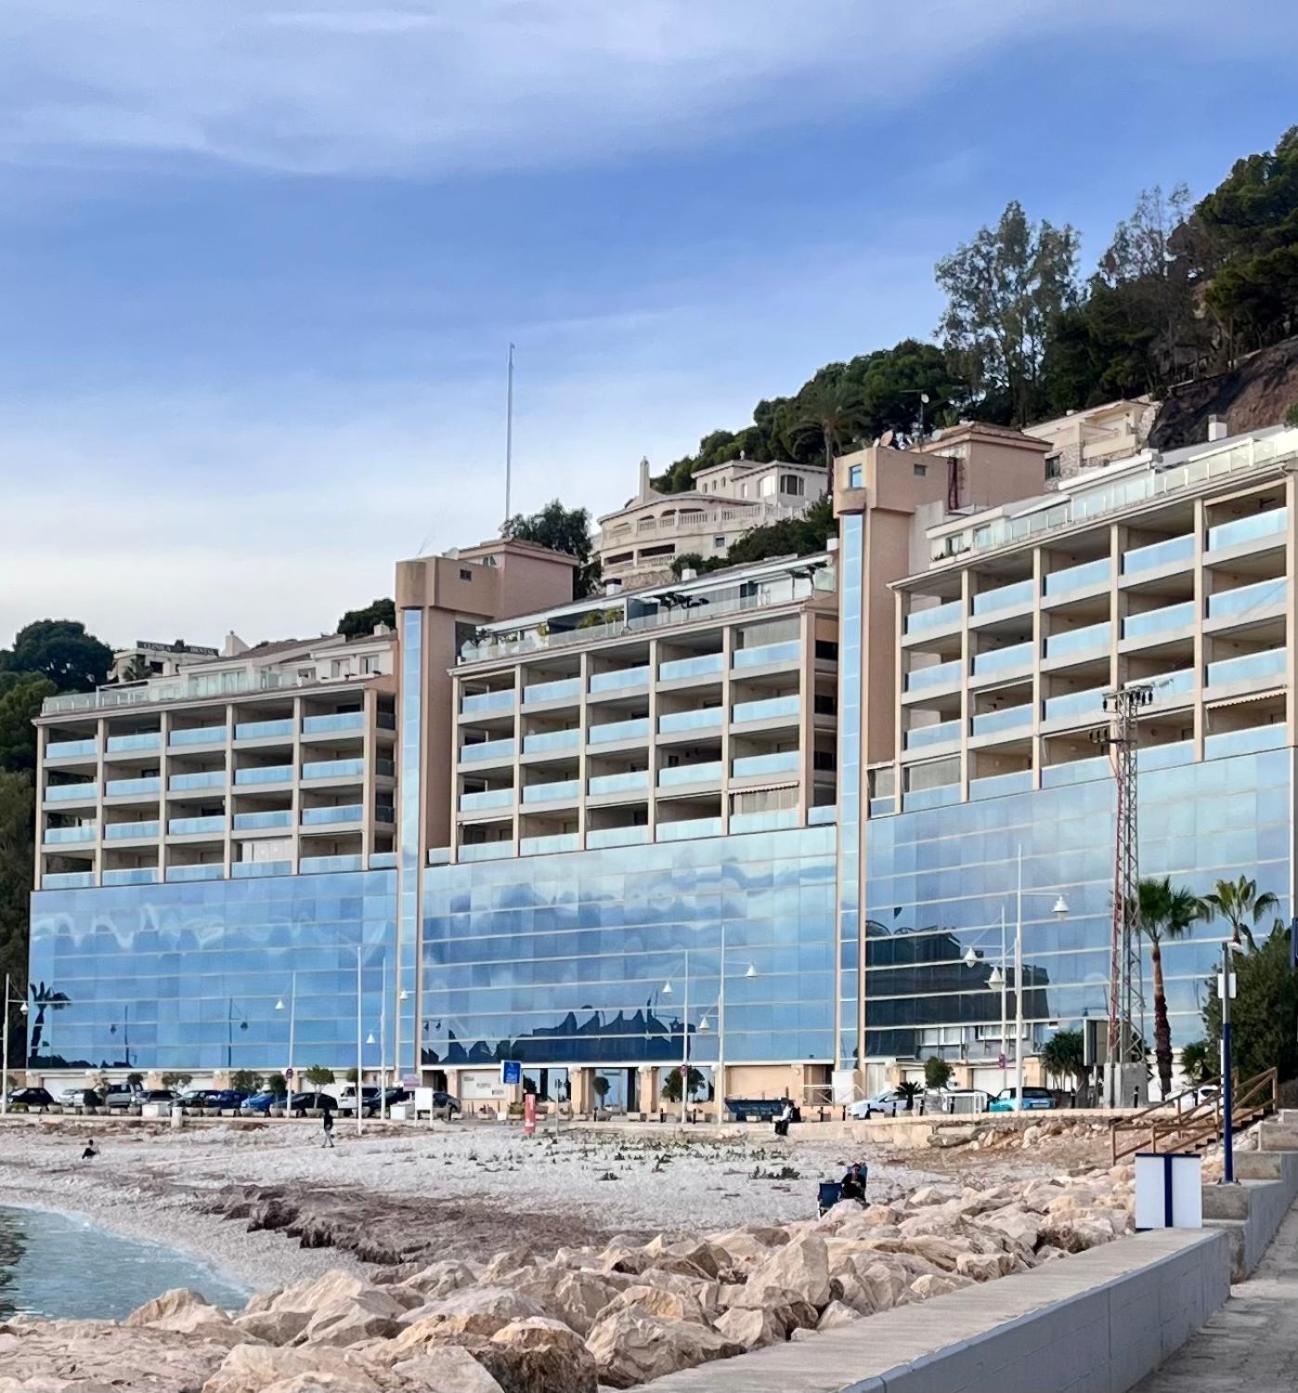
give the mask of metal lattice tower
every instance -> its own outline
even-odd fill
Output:
[[[1116,1063],[1140,1062],[1144,1048],[1141,1025],[1144,1019],[1143,979],[1138,923],[1138,888],[1139,882],[1137,765],[1138,711],[1153,702],[1153,684],[1134,684],[1104,695],[1104,707],[1110,716],[1109,729],[1093,732],[1097,743],[1108,749],[1113,765],[1116,791],[1110,974],[1108,997],[1108,1059]]]

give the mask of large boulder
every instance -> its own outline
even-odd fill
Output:
[[[832,1330],[855,1322],[861,1318],[860,1313],[840,1300],[833,1300],[825,1309],[818,1322],[816,1329],[820,1331]]]
[[[405,1291],[416,1297],[415,1306],[437,1299],[474,1284],[479,1280],[479,1274],[462,1262],[451,1260],[443,1260],[421,1268],[398,1283],[393,1293],[399,1300],[398,1291]]]
[[[333,1269],[314,1280],[288,1287],[267,1298],[250,1302],[241,1316],[235,1318],[235,1326],[247,1335],[279,1345],[290,1343],[302,1333],[317,1313],[327,1308],[336,1313],[349,1303],[361,1300],[367,1293],[374,1293],[399,1313],[401,1309],[386,1290],[338,1269]]]
[[[653,1285],[637,1285],[628,1288],[615,1296],[597,1316],[597,1320],[602,1320],[620,1310],[635,1307],[657,1318],[670,1321],[687,1321],[702,1325],[710,1324],[709,1319],[697,1297],[690,1292]]]
[[[17,1316],[0,1324],[0,1377],[28,1393],[53,1393],[64,1388],[105,1393],[111,1389],[129,1389],[133,1393],[175,1393],[175,1389],[199,1389],[230,1351],[224,1344],[146,1326],[129,1327],[108,1322],[25,1319]]]
[[[340,1393],[383,1393],[403,1387],[397,1378],[355,1352],[325,1347],[287,1349],[258,1345],[240,1345],[230,1350],[221,1365],[202,1386],[202,1393],[256,1393],[301,1378],[308,1380],[305,1386],[332,1390],[338,1389]]]
[[[363,1340],[387,1338],[398,1333],[400,1320],[406,1309],[379,1287],[372,1287],[353,1296],[338,1296],[320,1306],[297,1337],[294,1343],[343,1347],[355,1344]]]
[[[804,1231],[750,1274],[742,1294],[731,1305],[748,1308],[759,1307],[774,1302],[793,1300],[804,1301],[820,1310],[827,1305],[832,1295],[828,1248],[825,1239],[815,1231]]]
[[[639,1284],[633,1277],[625,1285],[610,1280],[602,1274],[582,1269],[571,1271],[550,1268],[537,1268],[514,1285],[515,1292],[533,1301],[548,1314],[585,1337],[599,1315],[620,1292]]]
[[[180,1288],[170,1290],[133,1311],[123,1323],[131,1327],[147,1327],[191,1335],[200,1335],[206,1339],[231,1345],[242,1342],[246,1337],[234,1324],[229,1315],[190,1289]]]
[[[505,1283],[507,1279],[523,1272],[533,1266],[533,1258],[530,1248],[519,1246],[497,1254],[487,1265],[480,1280],[486,1285],[500,1285]]]
[[[959,1275],[971,1278],[977,1282],[993,1280],[1003,1275],[1001,1258],[993,1254],[963,1253],[957,1257],[955,1270]]]
[[[934,1274],[929,1274],[916,1278],[911,1284],[910,1289],[913,1295],[921,1300],[925,1300],[950,1293],[970,1284],[969,1279],[954,1276],[945,1276]]]
[[[787,1337],[789,1329],[780,1312],[786,1308],[775,1307],[762,1309],[747,1309],[733,1308],[722,1313],[713,1324],[719,1334],[749,1350],[783,1342]]]
[[[391,1371],[400,1377],[407,1388],[420,1390],[424,1393],[503,1393],[501,1385],[467,1350],[456,1346],[429,1347],[421,1354],[396,1362]]]
[[[716,1279],[731,1266],[731,1260],[725,1248],[709,1240],[685,1240],[672,1242],[660,1235],[645,1245],[644,1251],[654,1258],[654,1266],[678,1272],[688,1276],[696,1273],[707,1278]]]
[[[502,1351],[504,1363],[495,1365],[504,1393],[597,1393],[596,1362],[581,1337],[559,1322],[545,1318],[534,1317],[509,1323],[491,1337],[491,1342]],[[447,1393],[459,1393],[448,1388]]]
[[[1041,1217],[1014,1203],[978,1216],[973,1222],[978,1225],[1004,1235],[1017,1245],[1029,1251],[1034,1249],[1038,1241],[1041,1224]]]
[[[743,1352],[744,1346],[717,1331],[690,1323],[663,1321],[633,1306],[616,1312],[596,1323],[585,1343],[597,1366],[600,1385],[623,1389],[714,1360],[728,1358]]]
[[[394,1344],[401,1349],[415,1350],[428,1343],[446,1343],[445,1336],[453,1334],[473,1335],[488,1339],[511,1322],[545,1316],[546,1312],[537,1302],[509,1288],[483,1287],[458,1292],[405,1314],[400,1322],[403,1327]]]

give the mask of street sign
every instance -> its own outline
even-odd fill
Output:
[[[520,1085],[522,1081],[522,1065],[520,1061],[503,1061],[501,1065],[501,1082],[508,1086]]]

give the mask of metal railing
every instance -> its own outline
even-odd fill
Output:
[[[1114,1164],[1138,1152],[1160,1154],[1198,1151],[1220,1140],[1223,1133],[1220,1079],[1212,1079],[1195,1089],[1184,1091],[1128,1117],[1120,1118],[1110,1124],[1111,1153]],[[1236,1132],[1278,1108],[1278,1074],[1274,1067],[1242,1082],[1234,1081],[1232,1107],[1232,1124]]]
[[[377,674],[304,678],[295,673],[263,672],[228,674],[217,676],[180,678],[166,682],[146,682],[134,685],[106,686],[89,693],[67,693],[46,698],[42,705],[42,716],[85,710],[104,710],[237,696],[266,691],[280,691],[371,681]]]

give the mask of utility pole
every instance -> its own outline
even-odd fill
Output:
[[[507,426],[506,449],[505,498],[505,518],[507,522],[511,516],[512,450],[512,431],[515,345],[511,342],[508,347],[507,390]]]
[[[1223,1184],[1234,1184],[1233,1131],[1233,1090],[1231,1037],[1232,953],[1235,945],[1228,939],[1223,945],[1223,970],[1221,981],[1221,1091],[1223,1110]]]

